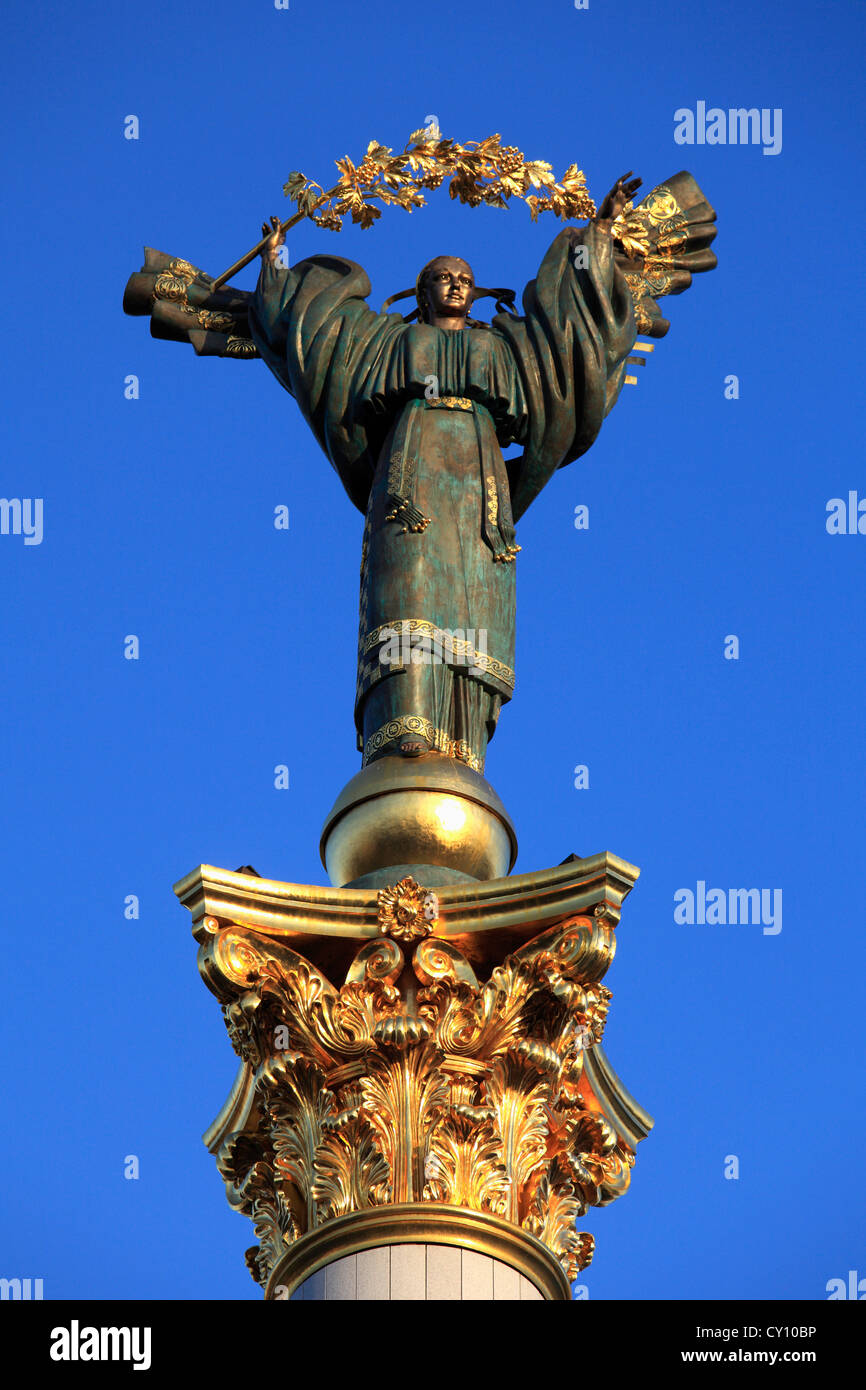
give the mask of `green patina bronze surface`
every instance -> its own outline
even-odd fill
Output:
[[[588,450],[620,392],[636,333],[631,296],[613,257],[611,238],[591,225],[582,231],[566,230],[557,236],[524,295],[524,316],[498,314],[490,326],[448,330],[372,311],[365,302],[371,288],[365,272],[351,261],[331,256],[312,257],[287,270],[265,264],[250,310],[250,332],[269,367],[296,400],[354,503],[366,514],[361,581],[356,728],[367,759],[391,750],[407,731],[480,768],[502,704],[513,692],[515,609],[514,522],[557,469]],[[506,463],[502,449],[521,445],[524,453]],[[587,267],[576,268],[574,250],[585,245]]]
[[[657,339],[669,330],[656,300],[687,289],[694,273],[714,268],[715,213],[690,175],[683,171],[651,191],[617,232],[612,223],[639,180],[613,189],[595,221],[557,234],[524,296],[522,316],[499,312],[489,324],[468,321],[459,329],[372,310],[365,301],[372,288],[362,267],[340,256],[314,255],[285,270],[266,256],[255,293],[215,288],[213,280],[188,262],[147,249],[143,268],[127,284],[126,312],[150,315],[153,335],[192,343],[199,355],[261,358],[297,403],[354,504],[366,517],[362,557],[355,725],[365,763],[395,751],[436,750],[480,770],[502,706],[514,691],[516,537],[514,525],[557,469],[573,462],[591,446],[625,382],[626,363],[638,333]],[[520,450],[506,461],[502,450]]]

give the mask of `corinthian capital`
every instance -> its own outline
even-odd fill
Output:
[[[410,879],[372,893],[358,890],[306,890],[326,897],[363,899],[362,939],[330,938],[322,930],[306,936],[308,955],[296,949],[302,933],[271,922],[235,922],[203,912],[198,921],[201,972],[223,1005],[226,1026],[242,1066],[231,1097],[207,1136],[233,1206],[251,1217],[259,1243],[246,1253],[250,1271],[269,1297],[287,1297],[315,1269],[354,1250],[401,1240],[466,1243],[520,1269],[546,1298],[568,1297],[568,1284],[592,1259],[593,1238],[576,1227],[591,1205],[606,1205],[628,1189],[636,1146],[649,1121],[618,1083],[600,1047],[611,995],[601,982],[614,955],[618,902],[603,874],[602,899],[539,930],[532,911],[543,875],[533,875],[525,923],[504,931],[485,884],[476,933],[455,932],[474,885],[431,892]],[[272,883],[255,881],[261,919]],[[332,917],[339,919],[347,904],[333,904]]]

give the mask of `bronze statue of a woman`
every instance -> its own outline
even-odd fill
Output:
[[[278,219],[262,251],[262,267],[255,294],[220,289],[192,265],[148,250],[143,271],[129,280],[126,311],[151,314],[154,335],[191,341],[199,354],[261,358],[295,400],[353,502],[364,514],[355,724],[365,766],[390,753],[411,756],[434,751],[480,772],[501,708],[514,691],[516,523],[556,470],[574,461],[591,446],[622,388],[637,333],[660,338],[669,328],[655,301],[689,286],[692,272],[712,269],[715,213],[690,175],[682,172],[658,187],[628,215],[641,241],[626,254],[614,226],[641,180],[620,178],[588,225],[559,232],[523,295],[523,314],[499,311],[488,325],[469,316],[474,300],[487,293],[508,300],[509,292],[480,290],[466,261],[442,255],[425,265],[416,282],[417,311],[406,317],[369,308],[370,282],[360,265],[335,255],[317,254],[284,269]],[[507,461],[501,452],[511,445],[523,451]]]
[[[296,400],[355,504],[365,511],[355,721],[365,764],[387,753],[414,755],[434,749],[481,771],[500,710],[514,690],[516,522],[555,471],[587,451],[621,391],[637,331],[632,293],[615,257],[610,227],[641,182],[621,178],[587,227],[558,234],[523,297],[523,317],[499,312],[490,324],[473,321],[468,313],[479,292],[470,265],[457,257],[439,256],[426,265],[416,281],[417,324],[368,308],[369,280],[358,264],[333,256],[316,256],[281,270],[279,221],[275,218],[249,314],[250,333],[268,366]],[[522,456],[505,461],[502,449],[522,445]],[[713,216],[704,202],[700,222]]]

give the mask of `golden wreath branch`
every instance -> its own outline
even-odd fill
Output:
[[[282,190],[297,205],[297,213],[279,225],[283,233],[306,218],[324,229],[340,231],[346,216],[365,230],[381,217],[382,211],[375,203],[398,206],[409,212],[426,204],[423,190],[436,190],[448,179],[450,197],[473,207],[485,204],[506,209],[512,197],[525,200],[534,223],[542,212],[550,211],[563,220],[595,218],[598,209],[588,192],[585,176],[575,163],[568,166],[559,182],[547,161],[527,160],[517,147],[502,145],[499,133],[464,145],[427,128],[413,132],[404,148],[397,153],[373,139],[358,166],[347,155],[335,161],[341,178],[328,190],[299,171],[292,171]],[[217,290],[262,252],[270,238],[271,232],[212,284]],[[615,236],[622,221],[622,216],[615,225]]]

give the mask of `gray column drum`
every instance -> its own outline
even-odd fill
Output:
[[[526,1276],[502,1261],[478,1252],[441,1244],[395,1244],[366,1250],[337,1259],[306,1279],[291,1296],[291,1300],[356,1301],[479,1301],[543,1300],[543,1294]]]

